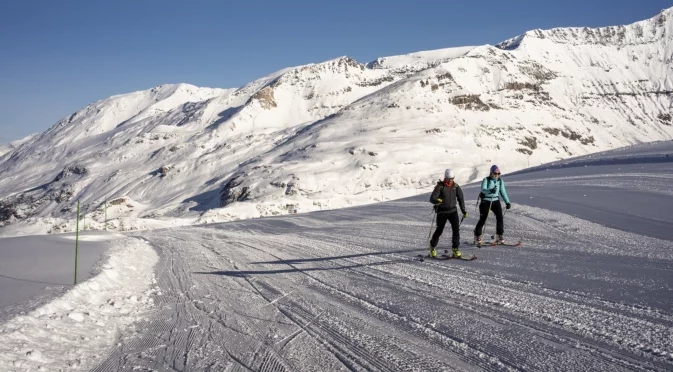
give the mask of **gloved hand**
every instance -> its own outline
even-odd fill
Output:
[[[494,187],[490,189],[489,192],[493,194],[494,193],[496,192],[496,187]]]
[[[443,201],[443,199],[439,198],[436,199],[438,204],[441,204]]]
[[[468,217],[468,213],[466,212],[463,213],[463,218],[467,218]]]
[[[510,203],[506,203],[506,209],[511,209],[511,204]]]

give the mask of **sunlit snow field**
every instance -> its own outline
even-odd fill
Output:
[[[360,207],[210,225],[128,233],[128,238],[115,241],[102,273],[35,310],[0,324],[0,370],[89,368],[95,371],[166,370],[252,370],[256,371],[407,370],[669,370],[673,368],[673,225],[670,184],[673,180],[673,143],[663,142],[562,162],[503,176],[514,207],[505,214],[506,239],[523,242],[521,247],[461,247],[464,254],[477,254],[477,261],[417,261],[415,255],[425,252],[432,215],[427,193],[406,199]],[[461,224],[462,241],[471,240],[476,218],[474,208],[478,187],[463,184],[470,216]],[[440,248],[450,247],[449,228],[441,238]],[[494,218],[486,224],[486,234],[494,233]]]

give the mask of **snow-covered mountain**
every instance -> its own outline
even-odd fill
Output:
[[[35,133],[18,140],[13,141],[7,144],[0,145],[0,157],[5,154],[11,151],[12,151],[24,143],[32,139],[39,134]]]
[[[364,64],[347,57],[282,70],[236,89],[209,89],[179,83],[113,97],[93,103],[0,157],[0,224],[6,224],[3,234],[73,230],[77,199],[86,215],[85,226],[101,228],[107,214],[109,228],[122,230],[179,224],[203,223],[286,213],[288,209],[300,212],[374,202],[426,192],[448,167],[455,169],[459,183],[478,180],[494,162],[506,173],[540,163],[638,143],[673,138],[673,7],[650,19],[628,25],[602,28],[565,28],[531,31],[493,46],[454,48],[381,58]]]

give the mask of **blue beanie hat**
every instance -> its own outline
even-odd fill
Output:
[[[496,172],[500,173],[500,170],[498,166],[496,165],[492,165],[490,169],[490,172],[491,174]]]

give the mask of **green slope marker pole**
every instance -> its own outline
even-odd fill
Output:
[[[80,207],[80,203],[78,199],[77,209],[76,230],[76,240],[75,263],[75,267],[74,282],[75,286],[77,282],[77,276],[78,256],[78,239],[79,223]]]

